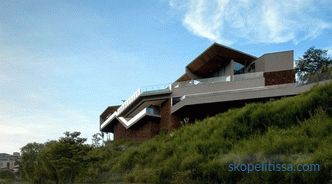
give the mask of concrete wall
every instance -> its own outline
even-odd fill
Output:
[[[173,89],[172,97],[180,97],[184,95],[212,92],[217,91],[228,90],[244,88],[256,87],[265,85],[265,82],[263,77],[260,78],[243,80],[242,81],[222,82],[211,83],[201,84],[191,86],[187,86],[176,88]]]
[[[263,56],[254,61],[255,65],[255,72],[264,72],[265,70],[265,59]]]
[[[268,72],[277,71],[290,70],[294,68],[293,61],[293,51],[282,51],[284,52],[280,52],[265,54],[256,60],[255,63],[256,72]]]
[[[234,75],[234,68],[233,70],[234,61],[232,61],[227,65],[225,67],[225,75],[223,76],[229,76]]]
[[[190,105],[195,105],[211,103],[220,102],[225,102],[238,100],[257,99],[268,98],[272,98],[297,95],[304,92],[310,90],[314,86],[318,84],[324,84],[332,81],[331,79],[326,81],[322,81],[318,83],[314,83],[306,85],[300,86],[296,86],[293,84],[286,84],[270,86],[267,86],[260,88],[249,90],[242,90],[231,92],[217,92],[213,94],[208,94],[192,95],[187,97],[172,107],[172,113],[176,113],[176,111],[180,110],[182,107]]]
[[[241,90],[226,92],[220,92],[201,94],[186,96],[187,97],[183,100],[179,102],[172,107],[172,113],[174,113],[180,109],[185,106],[192,105],[205,104],[209,103],[224,102],[239,100],[255,99],[266,98],[286,96],[295,95],[299,93],[299,90],[292,84],[282,84],[284,85],[276,86],[265,86],[248,90]]]

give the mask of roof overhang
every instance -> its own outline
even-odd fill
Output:
[[[175,81],[175,82],[179,82],[191,80],[191,79],[186,73],[184,74]]]
[[[185,67],[191,72],[195,74],[203,77],[208,75],[217,70],[219,66],[225,65],[229,63],[230,60],[234,60],[240,63],[245,65],[252,62],[258,58],[256,57],[251,55],[231,48],[217,43],[214,43],[201,54]],[[183,78],[186,76],[181,76],[178,80]]]

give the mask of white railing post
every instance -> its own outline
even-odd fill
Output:
[[[141,94],[141,90],[139,87],[139,89],[135,91],[133,95],[128,98],[118,109],[117,112],[118,110],[118,114],[119,114],[128,106]]]
[[[147,86],[149,87],[140,88],[134,92],[134,94],[127,99],[118,109],[118,114],[122,113],[126,107],[127,107],[134,101],[144,92],[150,92],[162,90],[167,90],[171,91],[172,89],[172,84],[161,84],[163,85]]]

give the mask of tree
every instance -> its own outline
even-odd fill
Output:
[[[92,147],[83,143],[85,143],[86,139],[80,137],[81,132],[64,132],[65,136],[60,138],[56,141],[50,141],[43,144],[34,143],[30,143],[25,146],[21,148],[22,156],[21,164],[22,174],[24,178],[32,183],[37,184],[51,183],[60,184],[74,183],[76,176],[85,169],[88,164],[89,159],[88,154]]]
[[[327,50],[319,49],[314,48],[316,47],[311,47],[304,53],[302,57],[301,57],[296,61],[297,63],[295,70],[300,81],[303,82],[307,82],[310,78],[310,76],[314,75],[314,74],[327,72],[331,70],[332,62],[332,58],[328,57],[327,52]]]
[[[95,133],[94,135],[93,133],[92,140],[92,146],[97,147],[101,146],[100,145],[100,141],[103,140],[104,134],[102,133]]]
[[[21,155],[22,155],[20,163],[20,168],[22,177],[27,180],[31,182],[35,182],[37,175],[38,170],[37,172],[38,167],[36,167],[38,160],[38,156],[41,150],[43,149],[44,145],[42,144],[37,143],[33,142],[35,143],[29,143],[23,147],[21,149]]]
[[[91,148],[91,147],[85,144],[86,138],[79,137],[81,133],[79,132],[64,132],[65,136],[56,141],[51,144],[47,145],[44,154],[44,158],[46,158],[48,163],[46,164],[47,168],[53,171],[52,175],[57,183],[73,183],[77,175],[81,169],[84,169],[84,167],[87,163],[87,155]]]

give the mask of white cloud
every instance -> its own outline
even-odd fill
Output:
[[[328,54],[331,58],[332,56],[332,49],[329,49],[328,52]]]
[[[203,0],[198,0],[194,3],[190,3],[189,6],[189,10],[187,14],[185,16],[183,22],[186,27],[195,34],[209,39],[210,40],[217,40],[221,39],[220,33],[219,31],[223,26],[223,22],[219,20],[221,20],[224,10],[225,6],[228,4],[228,0],[220,1],[219,1],[214,4],[210,4],[210,6]]]
[[[325,48],[328,52],[327,51],[328,56],[332,57],[332,46]]]
[[[295,43],[298,43],[304,40],[313,39],[317,37],[323,30],[331,28],[331,24],[317,16],[319,8],[316,2],[312,0],[282,0],[278,1],[270,0],[258,0],[254,1],[248,0],[235,0],[231,1],[227,0],[191,0],[184,4],[179,3],[177,0],[170,0],[170,6],[184,12],[183,21],[183,25],[194,34],[206,38],[210,40],[228,44],[234,42],[243,41],[252,42],[275,43],[279,43],[291,41]]]

